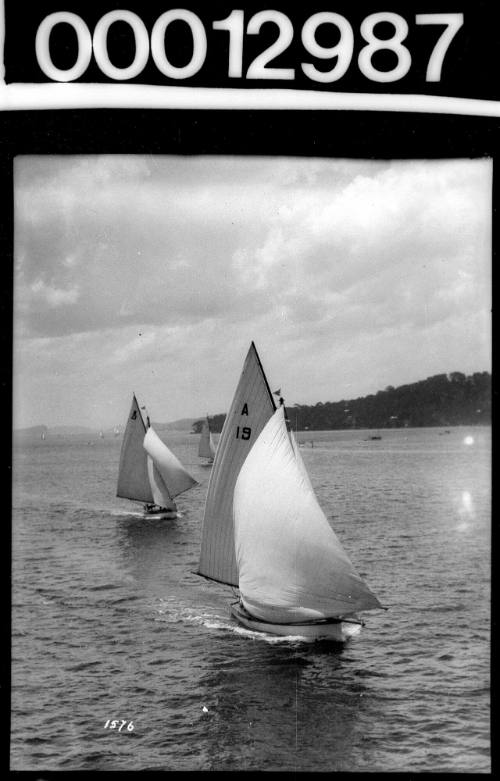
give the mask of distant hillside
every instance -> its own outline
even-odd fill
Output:
[[[385,390],[361,398],[331,402],[319,402],[314,405],[299,405],[287,406],[287,413],[291,426],[297,430],[326,430],[356,428],[418,427],[491,424],[491,375],[487,372],[475,373],[469,377],[459,372],[448,374],[439,374],[418,382],[397,387],[388,386]],[[224,423],[225,413],[209,417],[212,432],[220,432]],[[203,421],[198,419],[192,428],[199,432]]]
[[[356,428],[416,427],[491,424],[491,375],[486,371],[467,376],[459,371],[448,374],[439,374],[418,382],[397,387],[388,386],[382,391],[364,397],[334,402],[319,402],[314,405],[295,404],[287,407],[287,415],[293,428],[299,430],[324,430]],[[49,428],[44,425],[14,430],[15,438],[42,438],[42,434],[49,436],[83,435],[96,436],[98,430],[80,426],[57,426]],[[205,416],[199,418],[191,417],[165,423],[152,422],[157,431],[190,431],[200,433]],[[216,433],[221,431],[225,418],[225,412],[209,417],[211,430]],[[106,438],[117,434],[111,428],[104,431]]]
[[[193,418],[187,418],[181,419],[171,422],[165,423],[161,423],[153,422],[152,424],[154,428],[158,431],[172,430],[179,431],[189,431],[193,428],[193,423],[197,420],[194,416]]]
[[[48,429],[48,432],[52,435],[63,435],[63,436],[75,434],[89,434],[93,433],[93,429],[87,427],[79,426],[56,426]]]
[[[78,435],[85,435],[89,437],[97,437],[100,430],[81,426],[60,426],[48,427],[43,425],[20,429],[15,429],[13,432],[16,438],[41,438],[43,432],[48,437],[56,437]],[[161,423],[153,422],[152,424],[158,432],[170,430],[181,431],[190,431],[197,418],[187,418],[167,423]],[[123,435],[123,430],[116,431],[112,428],[101,431],[105,438],[110,438]]]
[[[13,433],[16,439],[41,439],[44,434],[47,438],[81,434],[91,435],[93,433],[91,428],[77,426],[64,426],[48,427],[45,425],[40,425],[19,429],[15,429]]]
[[[38,425],[14,431],[14,435],[18,438],[25,439],[40,439],[47,434],[48,430],[47,426],[43,425]]]

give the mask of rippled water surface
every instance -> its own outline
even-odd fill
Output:
[[[89,439],[75,436],[21,444],[14,447],[12,709],[11,768],[18,770],[144,770],[455,771],[486,772],[490,770],[489,713],[490,571],[490,430],[484,428],[382,430],[382,440],[369,440],[370,431],[301,433],[303,456],[320,502],[354,564],[389,611],[365,614],[366,625],[359,636],[343,647],[325,642],[304,642],[255,634],[239,627],[229,616],[232,589],[196,577],[202,513],[210,470],[197,464],[197,436],[172,432],[166,440],[200,483],[177,500],[181,516],[175,521],[141,520],[138,506],[115,497],[120,438]],[[119,720],[116,729],[104,728],[108,719]]]

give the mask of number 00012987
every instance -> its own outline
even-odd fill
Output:
[[[151,55],[156,68],[169,79],[182,80],[190,79],[201,71],[207,58],[208,42],[206,27],[228,34],[228,56],[224,76],[234,79],[295,81],[298,71],[311,81],[324,84],[339,81],[351,67],[355,48],[355,31],[347,18],[332,11],[322,11],[309,16],[299,30],[302,49],[295,67],[277,67],[270,65],[278,56],[286,53],[295,36],[294,24],[284,12],[270,9],[258,11],[245,22],[244,10],[232,10],[224,20],[204,21],[189,9],[175,8],[162,13],[154,24],[150,34],[140,16],[128,10],[114,10],[103,15],[96,24],[92,34],[84,20],[77,14],[61,11],[47,15],[38,27],[35,43],[36,58],[41,71],[52,81],[74,81],[84,75],[93,57],[101,73],[110,79],[122,81],[136,78],[142,73]],[[357,68],[366,79],[373,82],[387,83],[399,81],[409,73],[412,65],[411,50],[404,44],[409,32],[409,22],[401,15],[387,10],[370,14],[362,20],[359,29],[362,45],[357,57]],[[464,13],[420,13],[410,20],[418,26],[430,25],[442,27],[430,52],[425,75],[425,82],[440,82],[444,60],[453,39],[464,23]],[[50,36],[54,27],[62,23],[71,26],[77,38],[77,54],[75,63],[69,68],[61,69],[54,65],[50,50]],[[132,31],[135,47],[133,60],[127,67],[118,67],[111,62],[108,50],[108,30],[116,22],[126,23]],[[188,52],[189,60],[185,65],[175,65],[169,60],[165,37],[167,29],[174,22],[186,25],[192,42]],[[245,36],[258,36],[264,24],[273,24],[276,30],[273,42],[257,55],[243,71]],[[387,50],[395,55],[396,63],[389,70],[379,70],[374,63],[374,55]],[[319,27],[336,41],[333,45],[324,45],[317,40]],[[391,32],[387,37],[379,37],[377,27],[381,24],[389,25]]]

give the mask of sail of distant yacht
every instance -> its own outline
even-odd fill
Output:
[[[214,444],[209,422],[208,415],[203,422],[199,444],[198,455],[200,458],[207,459],[205,463],[209,465],[213,463],[216,448]]]
[[[191,476],[150,425],[145,424],[136,398],[134,394],[122,442],[118,477],[117,496],[144,503],[144,516],[167,517],[177,514],[177,507],[173,499],[196,484],[196,480]]]

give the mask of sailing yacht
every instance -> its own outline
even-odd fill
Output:
[[[203,423],[199,445],[198,454],[199,458],[208,459],[202,464],[207,466],[213,464],[215,453],[215,447],[210,429],[208,414]]]
[[[166,518],[174,518],[178,514],[174,498],[197,484],[196,480],[188,473],[182,464],[159,437],[147,419],[146,425],[136,398],[134,394],[122,442],[118,477],[117,496],[144,503],[143,517]]]
[[[326,638],[343,642],[359,632],[363,623],[357,612],[383,607],[357,573],[318,503],[293,433],[287,429],[284,404],[276,407],[254,344],[252,342],[231,407],[224,424],[209,484],[203,525],[199,575],[240,588],[240,599],[231,608],[232,615],[243,625],[251,630],[283,636],[299,636],[317,639]]]

